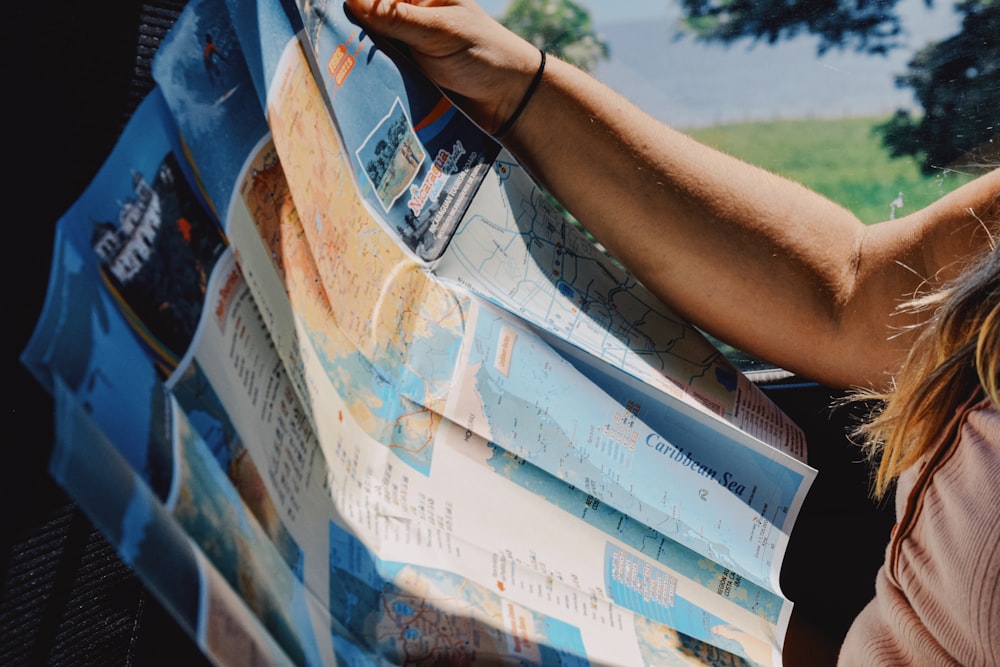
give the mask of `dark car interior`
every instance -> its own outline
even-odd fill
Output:
[[[150,62],[159,42],[185,4],[180,0],[80,3],[55,0],[45,4],[14,4],[4,28],[7,133],[6,138],[8,229],[15,233],[6,267],[14,324],[8,355],[2,493],[5,507],[0,568],[0,663],[8,665],[88,665],[207,664],[194,641],[185,634],[74,503],[50,477],[46,468],[53,435],[53,402],[16,359],[31,333],[45,296],[55,221],[83,190],[111,149],[132,111],[151,87]],[[821,470],[795,526],[783,571],[784,592],[796,603],[797,612],[831,642],[836,643],[873,592],[874,575],[881,562],[893,520],[891,501],[876,507],[868,497],[868,470],[847,434],[861,408],[833,406],[839,394],[813,382],[777,371],[754,371],[749,374],[807,433],[811,464]]]

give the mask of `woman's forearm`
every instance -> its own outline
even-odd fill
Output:
[[[805,349],[833,336],[855,281],[854,271],[866,228],[849,212],[799,185],[708,148],[659,123],[581,71],[554,60],[530,106],[506,138],[507,146],[574,216],[659,297],[700,326],[746,350],[790,366],[803,365],[796,355],[812,355]]]

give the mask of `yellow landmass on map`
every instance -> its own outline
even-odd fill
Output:
[[[381,367],[385,363],[412,368],[412,342],[426,337],[448,335],[460,340],[464,322],[461,299],[433,279],[374,218],[360,198],[344,151],[301,48],[288,52],[270,98],[269,121],[279,154],[290,157],[283,161],[286,176],[318,274],[336,322],[361,353]],[[441,413],[447,388],[428,384],[428,393],[418,402]]]
[[[418,405],[397,410],[396,414],[385,410],[382,399],[372,386],[369,374],[350,373],[348,365],[336,361],[347,359],[357,353],[357,345],[341,327],[328,300],[303,229],[284,171],[272,143],[261,150],[241,189],[241,194],[276,272],[283,284],[293,312],[303,323],[306,330],[312,333],[311,339],[302,344],[319,344],[326,359],[332,362],[326,370],[333,389],[340,395],[358,426],[377,441],[391,448],[400,448],[419,455],[420,449],[432,442],[441,418],[430,410]],[[312,397],[300,397],[306,402]],[[314,411],[325,406],[313,406]]]

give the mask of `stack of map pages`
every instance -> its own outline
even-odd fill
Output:
[[[338,1],[191,0],[162,45],[152,66],[156,84],[90,186],[58,223],[48,298],[22,360],[55,398],[57,441],[50,470],[207,655],[216,664],[778,665],[792,604],[781,593],[778,574],[793,523],[816,472],[805,464],[803,434],[696,329],[676,316],[589,239],[507,152],[457,110],[437,88],[357,25]]]

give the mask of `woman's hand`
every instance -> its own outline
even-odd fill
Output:
[[[539,66],[540,54],[538,49],[499,24],[472,0],[346,0],[347,7],[372,33],[403,43],[410,55],[429,77],[449,93],[465,112],[487,132],[494,133],[514,112]]]

